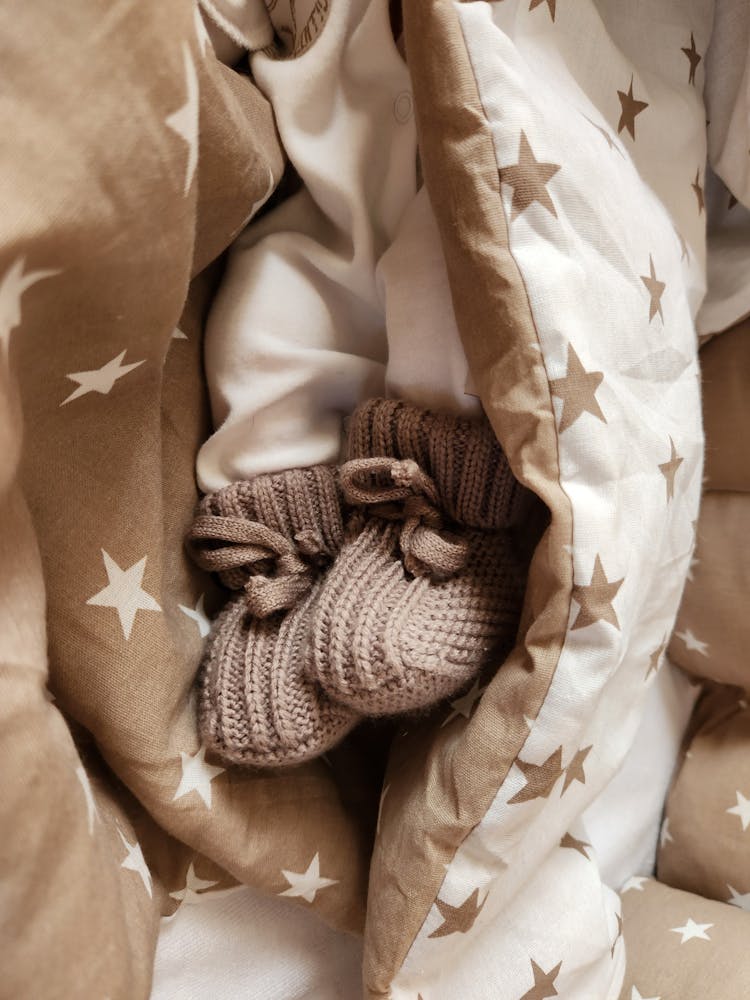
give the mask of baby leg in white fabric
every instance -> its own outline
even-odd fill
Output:
[[[391,36],[387,0],[357,0],[332,6],[316,41],[298,57],[277,61],[260,52],[251,57],[255,82],[271,101],[282,142],[303,183],[304,189],[247,231],[232,250],[227,270],[207,323],[206,367],[215,431],[198,454],[197,470],[200,487],[206,492],[264,473],[336,461],[340,452],[342,416],[352,411],[363,398],[382,392],[386,354],[383,313],[375,282],[375,263],[394,238],[403,211],[416,192],[416,133],[410,107],[408,72]]]

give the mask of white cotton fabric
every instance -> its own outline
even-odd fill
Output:
[[[259,52],[251,58],[256,83],[272,103],[282,143],[304,187],[243,236],[234,247],[207,326],[205,360],[215,431],[197,456],[199,486],[206,492],[258,474],[338,460],[342,419],[363,399],[383,393],[387,352],[383,312],[375,278],[376,263],[393,240],[404,210],[416,193],[416,139],[408,72],[392,38],[387,0],[356,0],[331,5],[326,25],[310,49],[297,58],[276,61]]]
[[[632,875],[653,876],[655,869],[656,853],[665,802],[679,757],[685,731],[701,686],[690,681],[685,673],[666,660],[646,695],[641,722],[632,744],[619,771],[582,815],[580,838],[592,845],[602,881],[614,890],[619,890]]]
[[[182,904],[173,917],[163,919],[156,952],[151,1000],[348,1000],[355,1000],[362,995],[361,976],[362,940],[330,929],[313,912],[240,885],[232,889],[201,893]]]

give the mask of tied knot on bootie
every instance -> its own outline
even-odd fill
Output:
[[[314,531],[301,531],[293,540],[260,522],[236,517],[205,514],[196,518],[187,537],[196,561],[204,569],[219,573],[223,581],[233,589],[245,589],[249,613],[259,618],[265,618],[279,611],[291,609],[312,588],[315,567],[326,555],[325,541]]]
[[[341,488],[347,502],[354,506],[371,507],[373,514],[386,520],[402,522],[399,539],[405,567],[413,576],[427,576],[436,580],[448,579],[462,569],[466,561],[468,549],[466,540],[450,535],[445,529],[444,520],[439,508],[439,495],[434,482],[414,460],[375,457],[354,459],[341,466],[339,477]]]

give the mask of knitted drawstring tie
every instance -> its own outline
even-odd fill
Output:
[[[464,566],[469,546],[464,539],[449,535],[444,529],[444,520],[438,507],[439,499],[437,489],[432,479],[411,459],[402,460],[384,457],[352,459],[340,467],[339,482],[346,501],[353,506],[372,507],[372,514],[387,520],[402,522],[399,538],[405,569],[414,576],[427,576],[436,580],[450,578]]]
[[[279,611],[291,609],[311,588],[314,578],[313,567],[325,554],[325,542],[313,532],[300,532],[293,541],[263,523],[230,516],[202,515],[195,518],[187,537],[198,565],[207,570],[220,573],[240,569],[257,570],[241,584],[246,593],[248,611],[257,618],[265,618]],[[217,542],[216,547],[204,547],[205,542]]]

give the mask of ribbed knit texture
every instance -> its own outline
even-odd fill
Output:
[[[314,607],[312,671],[329,694],[364,715],[393,714],[422,709],[458,691],[515,636],[525,587],[525,571],[506,526],[516,517],[525,492],[515,480],[486,419],[475,421],[432,414],[402,402],[373,400],[358,409],[349,422],[348,462],[340,470],[346,501],[358,506],[349,520],[341,552],[326,577]]]
[[[237,591],[214,623],[207,644],[200,680],[199,723],[205,744],[226,762],[263,767],[289,766],[317,756],[338,742],[359,720],[357,712],[331,700],[312,677],[310,632],[312,608],[321,585],[321,575],[339,550],[343,536],[340,493],[334,468],[322,466],[265,476],[226,487],[202,500],[187,538],[190,549],[199,565],[218,572],[225,584]]]
[[[341,740],[359,721],[359,715],[348,707],[333,702],[310,676],[305,664],[311,653],[309,640],[310,612],[321,582],[317,582],[299,605],[285,614],[266,619],[251,617],[241,594],[233,597],[214,623],[202,671],[199,705],[199,725],[205,745],[226,762],[259,767],[279,767],[297,764],[320,755]]]

